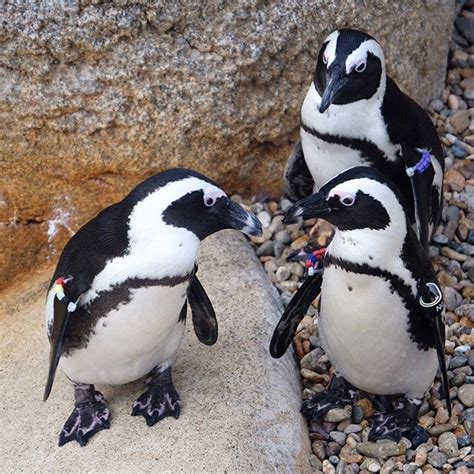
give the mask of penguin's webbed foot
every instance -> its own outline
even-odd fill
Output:
[[[179,395],[174,387],[171,376],[171,367],[162,370],[157,366],[148,376],[145,383],[148,390],[137,399],[133,406],[132,412],[132,416],[138,416],[140,415],[144,417],[148,426],[152,426],[165,417],[172,416],[179,419],[180,411],[180,399]]]
[[[372,417],[373,423],[368,436],[368,441],[375,441],[381,439],[389,439],[398,442],[402,436],[404,436],[412,430],[416,424],[416,422],[401,410],[396,410],[398,411],[386,412],[386,411],[378,413]]]
[[[408,400],[401,409],[380,412],[372,417],[373,423],[368,436],[368,441],[375,441],[381,439],[389,439],[398,442],[402,436],[410,440],[414,448],[427,441],[429,436],[425,429],[417,424],[417,414],[419,403],[414,403]]]
[[[318,419],[325,415],[329,411],[334,408],[341,408],[348,404],[351,404],[357,398],[357,390],[348,383],[342,376],[334,375],[329,386],[325,391],[315,394],[311,399],[304,401],[300,411],[306,417],[308,421],[313,421]]]
[[[59,447],[71,441],[76,440],[81,446],[85,446],[90,438],[99,431],[110,428],[110,412],[106,405],[105,399],[101,392],[95,390],[94,385],[79,384],[75,384],[74,388],[75,392],[75,407],[68,419],[64,425],[59,437]]]

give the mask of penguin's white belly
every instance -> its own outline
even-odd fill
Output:
[[[319,190],[325,183],[343,171],[352,167],[366,164],[366,161],[361,157],[359,152],[350,148],[336,144],[328,143],[301,129],[301,142],[306,163],[315,182],[315,191]]]
[[[182,340],[185,326],[185,321],[178,322],[180,312],[187,297],[186,293],[188,282],[173,286],[154,286],[130,290],[131,301],[112,310],[104,317],[98,320],[85,348],[72,350],[70,355],[61,357],[60,365],[67,377],[76,382],[95,384],[124,384],[144,376],[154,367],[171,361]]]
[[[322,344],[332,364],[346,380],[358,388],[371,393],[383,395],[402,393],[408,397],[421,398],[434,379],[437,369],[437,358],[435,348],[425,351],[417,349],[417,344],[411,341],[408,331],[408,313],[397,293],[392,293],[388,282],[378,277],[350,273],[331,266],[325,269],[321,293],[321,315],[319,319],[319,327]]]

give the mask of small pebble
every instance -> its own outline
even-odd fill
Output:
[[[275,234],[275,241],[283,244],[287,244],[291,242],[291,238],[289,234],[286,230],[281,230]]]
[[[316,348],[304,356],[300,361],[300,367],[304,369],[308,369],[313,370],[316,366],[323,353],[322,349],[318,348]]]
[[[272,256],[274,255],[274,251],[275,243],[274,241],[268,240],[258,247],[256,251],[257,256]]]
[[[312,450],[315,455],[321,460],[323,460],[326,456],[325,447],[325,443],[321,440],[317,440],[312,442]]]
[[[465,406],[469,408],[474,407],[474,384],[465,384],[460,387],[457,394],[458,398]]]
[[[465,356],[459,355],[461,356],[456,356],[452,358],[449,364],[449,369],[452,370],[456,368],[460,367],[466,364],[467,363],[467,359]]]
[[[318,470],[322,470],[322,463],[319,459],[315,454],[311,454],[309,460],[310,463],[313,468]]]
[[[331,438],[340,445],[342,446],[345,444],[347,436],[343,433],[338,431],[331,431],[330,434],[330,438]]]
[[[335,469],[334,467],[329,460],[324,460],[323,463],[323,473],[326,474],[335,474]]]
[[[362,427],[359,425],[354,424],[350,424],[344,429],[344,433],[346,434],[357,433],[361,431],[362,431]]]
[[[337,423],[342,421],[349,420],[351,416],[351,408],[345,409],[338,408],[334,408],[334,409],[329,410],[324,417],[325,420]]]
[[[445,453],[438,451],[430,451],[432,452],[428,453],[427,460],[429,464],[436,468],[440,468],[448,461],[448,457]]]
[[[440,435],[438,439],[438,445],[440,450],[448,456],[448,458],[452,458],[458,456],[459,452],[457,440],[455,435],[451,432],[445,432]]]
[[[356,448],[359,453],[367,456],[379,459],[386,459],[390,457],[397,456],[406,452],[406,448],[399,445],[393,441],[384,440],[377,443],[371,442],[367,442],[359,443]]]

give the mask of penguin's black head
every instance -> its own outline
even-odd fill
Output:
[[[406,228],[406,218],[402,198],[396,188],[379,172],[373,168],[360,166],[348,169],[329,181],[316,193],[298,202],[287,211],[284,222],[289,223],[295,222],[300,216],[304,219],[321,218],[331,223],[340,231],[349,231],[362,229],[375,230],[385,230],[395,219],[400,227]]]
[[[320,50],[314,75],[314,85],[321,98],[318,112],[323,113],[329,108],[331,104],[342,105],[373,97],[376,93],[382,81],[385,77],[384,58],[383,50],[377,41],[369,35],[361,31],[349,29],[342,29],[334,32],[327,37]]]
[[[206,237],[220,230],[227,229],[234,229],[239,230],[248,235],[260,235],[262,231],[261,224],[254,214],[246,211],[243,207],[229,199],[225,192],[213,181],[201,174],[187,169],[173,169],[151,177],[136,188],[128,198],[137,201],[129,221],[132,233],[147,229],[151,232],[159,232],[160,227],[156,227],[156,221],[160,221],[167,226],[188,230],[202,240]]]

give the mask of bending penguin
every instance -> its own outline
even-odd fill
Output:
[[[59,445],[75,440],[84,446],[93,434],[110,426],[110,414],[103,396],[93,384],[124,384],[146,376],[146,392],[134,403],[132,415],[142,415],[150,427],[166,416],[178,417],[180,413],[180,400],[171,378],[172,360],[183,338],[188,301],[191,308],[195,332],[201,342],[210,345],[217,341],[217,322],[212,305],[196,275],[196,257],[200,242],[209,235],[226,228],[237,229],[248,235],[260,235],[262,226],[256,217],[231,200],[217,184],[199,173],[184,169],[174,169],[153,176],[141,183],[122,201],[107,208],[80,229],[71,239],[62,252],[48,292],[46,310],[48,333],[51,345],[49,370],[44,399],[49,397],[58,363],[74,387],[75,405],[60,434]]]
[[[322,218],[333,224],[336,229],[334,237],[327,249],[323,262],[323,270],[307,278],[290,302],[275,330],[270,346],[272,357],[281,357],[289,346],[297,326],[315,297],[321,292],[319,330],[322,345],[335,369],[335,373],[327,390],[304,402],[302,412],[309,420],[318,419],[332,408],[342,406],[353,401],[356,393],[353,387],[379,396],[387,409],[374,417],[369,439],[389,438],[398,441],[403,434],[417,444],[427,439],[427,433],[416,424],[418,409],[425,393],[433,381],[439,365],[443,379],[443,387],[449,411],[450,405],[444,354],[445,331],[441,316],[443,306],[441,294],[434,270],[426,253],[409,223],[405,204],[397,188],[375,169],[368,167],[356,167],[345,171],[325,184],[319,192],[298,202],[288,210],[284,221],[291,223],[297,219]],[[388,395],[404,395],[402,407],[395,410]]]
[[[426,247],[432,230],[439,220],[442,200],[441,192],[444,168],[443,151],[436,131],[430,119],[421,107],[399,89],[397,85],[385,72],[384,53],[379,43],[371,36],[363,32],[350,29],[342,29],[329,34],[320,49],[313,79],[301,109],[300,137],[291,154],[285,170],[285,192],[294,202],[315,192],[326,182],[346,169],[360,165],[373,166],[389,178],[400,190],[406,202],[409,222],[416,227],[421,242]]]

